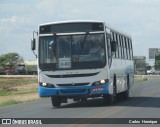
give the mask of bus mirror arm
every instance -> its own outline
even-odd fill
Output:
[[[36,41],[34,37],[31,41],[31,50],[33,50],[33,52],[36,48]]]
[[[111,67],[112,63],[112,57],[116,51],[117,49],[117,45],[116,41],[111,41],[111,55],[108,57],[110,57],[109,68]]]
[[[34,38],[34,34],[35,32],[38,36],[38,32],[34,31],[33,34],[33,39],[31,41],[31,49],[36,57],[37,59],[37,54],[34,52],[36,48],[36,39]]]
[[[33,49],[33,52],[36,58],[38,58],[36,53],[35,53]]]
[[[37,54],[35,52],[36,46],[36,42],[34,38],[31,40],[31,49],[36,57],[37,59]]]

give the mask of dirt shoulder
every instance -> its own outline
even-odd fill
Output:
[[[30,84],[18,86],[12,87],[12,90],[14,90],[11,95],[5,96],[0,96],[0,103],[3,103],[13,100],[20,102],[22,102],[34,100],[39,99],[38,93],[37,90],[37,85],[38,87],[37,83],[33,83],[35,84]]]
[[[0,96],[0,104],[10,101],[14,100],[18,102],[25,102],[39,99],[38,93],[31,93],[29,94],[16,95],[10,96]]]

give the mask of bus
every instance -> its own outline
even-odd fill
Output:
[[[101,97],[105,104],[112,104],[115,100],[120,98],[127,99],[129,96],[129,91],[131,87],[134,83],[134,72],[133,55],[132,40],[130,36],[124,33],[118,31],[106,25],[105,21],[95,21],[78,20],[74,21],[64,21],[41,24],[38,28],[38,32],[33,31],[33,38],[31,42],[31,48],[37,57],[38,63],[38,91],[40,97],[50,97],[53,107],[59,107],[63,103],[67,103],[69,98],[74,100],[72,101],[85,101],[89,98]],[[34,36],[34,33],[37,33],[37,40]],[[37,54],[34,52],[36,49],[36,43],[37,45]]]

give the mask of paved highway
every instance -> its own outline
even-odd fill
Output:
[[[59,108],[53,108],[50,101],[50,98],[47,98],[32,102],[24,103],[0,108],[0,118],[160,118],[160,78],[156,77],[158,78],[151,78],[150,80],[136,83],[131,89],[130,92],[130,99],[126,101],[121,101],[117,102],[111,106],[107,106],[103,105],[102,100],[103,99],[93,99],[86,102],[76,102],[76,103],[70,100],[69,103],[63,105]],[[80,126],[87,127],[114,127],[112,126],[119,127],[125,127],[123,126],[132,127],[138,127],[136,126],[145,127],[143,126],[151,127],[151,124],[143,125],[128,124],[124,125],[114,125],[108,124],[104,125],[104,124],[99,125],[87,124],[56,124],[54,125],[46,125],[44,126],[63,127],[65,126],[70,127],[82,127]],[[160,123],[159,125],[154,125],[152,126],[160,127]]]

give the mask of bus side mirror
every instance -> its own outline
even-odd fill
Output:
[[[117,45],[116,41],[111,41],[111,50],[112,52],[116,52]]]
[[[31,41],[31,50],[35,50],[36,48],[36,41],[34,37]]]

